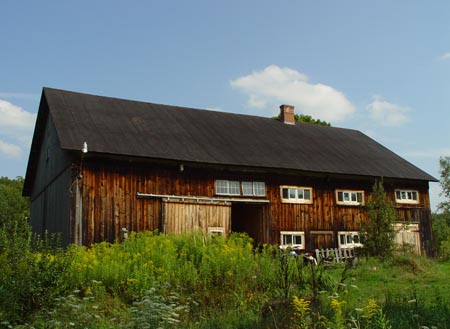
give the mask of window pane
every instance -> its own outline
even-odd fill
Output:
[[[229,193],[228,188],[228,181],[224,180],[217,180],[216,183],[216,193],[219,194],[227,194]]]
[[[283,245],[287,245],[292,244],[292,235],[283,235]]]
[[[242,191],[243,195],[253,195],[253,183],[251,182],[242,182]]]
[[[401,200],[401,192],[400,191],[396,191],[396,199]]]
[[[416,201],[418,200],[418,193],[414,191],[413,193],[412,191],[412,199]]]
[[[355,234],[352,236],[352,238],[354,243],[359,243],[359,235]]]
[[[356,192],[352,192],[351,195],[351,201],[353,202],[357,202],[357,196]]]
[[[240,195],[240,186],[239,181],[229,181],[229,194],[236,195]]]
[[[254,191],[254,195],[259,196],[265,196],[265,183],[263,182],[253,182]]]
[[[407,193],[407,198],[408,200],[412,200],[413,199],[412,194],[412,193],[413,192],[409,191]]]
[[[352,242],[352,237],[349,233],[346,237],[347,237],[347,244],[351,244]]]
[[[304,198],[304,190],[302,189],[297,189],[298,196],[298,200],[299,199],[303,200]]]
[[[345,202],[349,202],[350,200],[350,193],[346,192],[343,192],[344,200]]]
[[[296,199],[296,189],[289,189],[289,198],[292,199]]]
[[[340,234],[339,236],[340,240],[340,244],[342,245],[345,245],[346,243],[345,235],[344,234]]]
[[[344,200],[343,196],[343,192],[338,192],[338,201],[343,202]]]
[[[357,194],[357,201],[358,203],[362,203],[363,201],[363,193],[359,192]]]
[[[307,189],[305,189],[304,192],[304,199],[307,200],[311,200],[311,190]]]
[[[301,245],[302,243],[302,236],[300,235],[296,235],[292,237],[294,238],[293,239],[294,243],[293,244],[297,245]]]
[[[282,198],[285,199],[289,199],[289,189],[285,188],[283,188],[282,191]]]
[[[401,198],[402,200],[406,200],[406,192],[405,191],[401,191]]]

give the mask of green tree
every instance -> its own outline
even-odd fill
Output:
[[[305,115],[301,114],[301,115],[296,114],[295,113],[294,118],[296,122],[308,123],[326,126],[331,126],[331,124],[325,121],[318,119],[316,119],[309,115]],[[273,118],[280,121],[280,115],[279,115],[275,117]]]
[[[441,213],[437,214],[433,214],[433,221],[432,225],[433,237],[433,242],[434,248],[437,252],[440,258],[445,259],[450,259],[450,157],[440,157],[440,184],[442,188],[442,192],[441,194],[446,199],[437,206]]]
[[[446,156],[448,157],[441,157],[440,160],[440,184],[442,188],[442,192],[441,195],[445,197],[445,201],[442,201],[439,205],[439,209],[443,211],[445,213],[450,213],[450,157]]]
[[[362,230],[365,237],[364,246],[368,255],[384,259],[392,256],[395,245],[395,232],[392,225],[396,220],[396,213],[393,205],[389,200],[384,190],[382,180],[374,182],[372,194],[369,197],[367,205],[368,217],[368,221],[363,224],[363,228]]]
[[[19,239],[22,240],[28,241],[30,236],[29,217],[29,202],[28,198],[22,196],[22,192],[24,180],[21,176],[14,179],[10,179],[6,177],[0,177],[0,252],[9,246],[9,243]]]

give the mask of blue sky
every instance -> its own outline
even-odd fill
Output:
[[[41,92],[44,86],[108,96],[174,105],[267,116],[277,115],[279,104],[286,103],[294,105],[297,113],[307,114],[330,122],[335,126],[360,130],[435,177],[439,179],[439,156],[450,156],[450,2],[409,0],[387,1],[312,1],[302,0],[280,1],[173,1],[36,1],[2,0],[0,7],[0,176],[24,176]],[[430,186],[433,208],[439,201],[439,184],[433,182]]]

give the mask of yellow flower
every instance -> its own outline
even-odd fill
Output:
[[[362,309],[365,316],[370,319],[371,318],[376,314],[376,309],[377,311],[378,306],[375,300],[373,299],[369,299],[367,306],[366,306]]]
[[[297,313],[301,314],[305,314],[309,312],[310,310],[309,305],[310,307],[310,301],[306,300],[302,298],[298,298],[297,296],[294,296],[293,301],[292,303],[296,312]]]

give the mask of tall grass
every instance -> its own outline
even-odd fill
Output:
[[[234,234],[229,238],[204,236],[200,234],[166,235],[155,232],[132,234],[124,243],[101,243],[88,247],[69,246],[66,250],[55,248],[45,239],[21,248],[4,249],[0,255],[0,326],[11,326],[57,328],[258,328],[343,328],[349,326],[359,328],[404,328],[425,326],[450,327],[448,277],[450,266],[404,255],[384,264],[374,259],[361,260],[357,268],[336,265],[332,267],[316,266],[303,262],[303,257],[294,257],[269,245],[255,250],[249,236]]]

